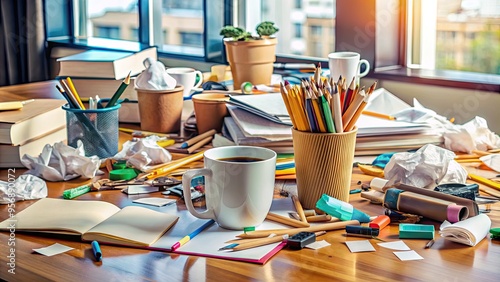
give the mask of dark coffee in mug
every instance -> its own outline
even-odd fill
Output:
[[[246,162],[256,162],[265,160],[261,158],[247,157],[230,157],[228,158],[222,158],[218,159],[219,161],[230,162],[241,162],[239,163]]]

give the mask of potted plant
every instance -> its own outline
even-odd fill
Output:
[[[234,89],[240,89],[243,82],[250,82],[253,84],[270,84],[273,70],[273,64],[276,60],[275,53],[275,48],[277,43],[277,39],[273,35],[280,30],[275,26],[273,22],[265,21],[257,25],[256,30],[257,35],[254,35],[240,27],[226,26],[221,29],[220,34],[223,36],[227,59],[230,65],[233,78],[233,83]]]

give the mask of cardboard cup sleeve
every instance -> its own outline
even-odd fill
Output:
[[[357,127],[353,131],[342,133],[317,133],[303,132],[293,129],[292,130],[298,197],[303,207],[307,209],[314,209],[317,201],[325,194],[345,202],[349,202],[349,193],[351,182],[353,161],[356,139]]]

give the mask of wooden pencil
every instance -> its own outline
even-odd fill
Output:
[[[279,235],[289,234],[287,235],[292,236],[300,232],[310,232],[327,231],[343,229],[348,225],[360,225],[359,221],[355,220],[348,220],[350,221],[330,222],[332,223],[319,224],[304,228],[283,229],[281,230],[277,229],[269,230],[264,230],[252,231],[237,235],[236,237],[241,238],[258,238],[267,237],[272,234]]]
[[[281,216],[281,215],[269,212],[266,217],[266,219],[280,223],[290,226],[299,228],[308,227],[310,226],[310,224],[306,222],[300,221],[283,216]]]
[[[187,149],[188,153],[191,154],[198,149],[211,142],[213,138],[213,134],[212,136],[209,136],[199,141],[188,148]]]
[[[308,222],[306,218],[303,208],[300,202],[300,201],[296,195],[292,195],[291,197],[294,204],[296,210],[299,216],[301,221],[305,223],[309,223]]]
[[[67,84],[74,96],[78,103],[81,108],[81,109],[85,110],[86,109],[83,103],[70,77],[67,77],[66,80]]]
[[[266,238],[260,238],[260,239],[249,242],[244,243],[240,243],[240,244],[236,243],[233,245],[221,248],[220,250],[225,250],[238,251],[247,249],[254,248],[270,244],[280,242],[288,238],[287,234],[282,234],[284,235],[270,237]]]
[[[372,116],[375,117],[390,120],[395,120],[397,119],[393,116],[376,112],[364,110],[362,113],[364,115]]]
[[[218,132],[214,129],[210,129],[212,130],[207,131],[188,140],[182,143],[180,147],[184,149],[189,147],[208,137],[212,136]]]

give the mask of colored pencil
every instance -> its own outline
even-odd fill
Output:
[[[84,105],[81,100],[79,95],[70,77],[67,77],[66,80],[68,86],[81,108],[81,109],[85,110],[86,109]]]
[[[110,100],[106,106],[107,108],[115,106],[119,98],[123,93],[124,91],[128,86],[130,82],[131,72],[129,72],[129,73],[127,76],[122,82],[116,91],[113,95]]]
[[[215,222],[213,219],[211,219],[195,230],[189,234],[187,235],[177,242],[171,247],[171,251],[175,251],[176,250],[184,245],[196,236]]]
[[[180,145],[180,148],[187,148],[200,141],[208,137],[212,136],[218,132],[214,129],[212,129],[208,131],[194,137],[184,142]]]
[[[337,230],[344,229],[348,225],[360,225],[359,221],[355,220],[350,220],[348,221],[344,221],[327,223],[323,224],[313,225],[309,227],[305,228],[278,229],[266,230],[262,230],[252,231],[240,234],[235,237],[242,238],[258,238],[267,237],[272,234],[279,235],[289,234],[287,235],[292,236],[300,232],[312,232]]]
[[[375,117],[390,120],[395,120],[397,119],[393,116],[376,112],[364,110],[362,113],[364,115],[372,116]]]

